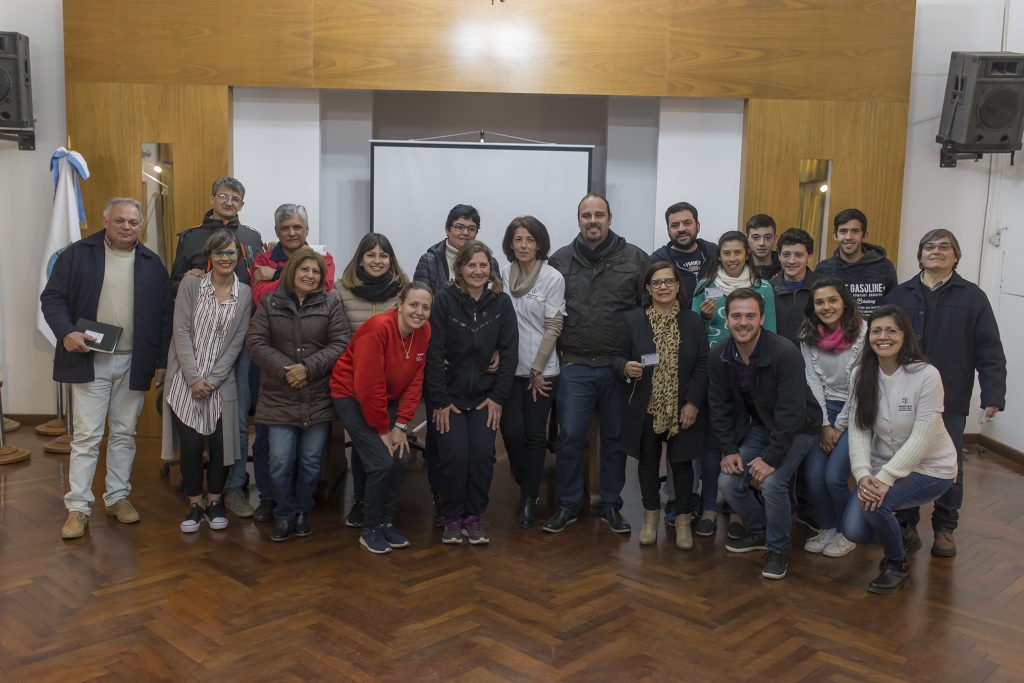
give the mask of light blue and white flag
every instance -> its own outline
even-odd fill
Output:
[[[44,250],[44,258],[39,280],[39,294],[43,290],[59,254],[70,245],[81,238],[81,223],[87,221],[79,181],[89,179],[89,172],[85,159],[77,152],[69,151],[64,147],[59,147],[51,157],[50,165],[53,174],[55,193],[48,238]],[[56,339],[43,317],[41,310],[37,310],[37,328],[55,347]]]

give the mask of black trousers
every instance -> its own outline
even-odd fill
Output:
[[[547,447],[549,413],[558,381],[558,376],[546,378],[552,386],[548,397],[538,396],[535,402],[532,396],[529,378],[515,377],[510,395],[502,407],[501,431],[513,477],[520,488],[522,497],[539,498],[539,487],[543,476]]]
[[[223,453],[223,430],[222,419],[218,420],[214,433],[208,436],[204,436],[185,424],[172,412],[173,425],[178,435],[180,450],[179,461],[186,495],[193,497],[202,496],[204,466],[202,457],[204,450],[208,450],[209,456],[206,472],[208,492],[216,495],[222,493],[227,476],[228,467],[224,466]]]
[[[370,529],[393,520],[395,508],[400,497],[409,455],[393,456],[384,444],[376,430],[367,424],[357,401],[353,397],[334,399],[335,410],[352,440],[354,456],[361,461],[365,473],[364,510],[364,528]],[[392,402],[388,407],[392,425],[397,411],[397,402]]]
[[[645,418],[639,450],[638,475],[644,510],[660,510],[660,465],[662,453],[662,444],[666,441],[665,434],[655,434],[653,430],[653,417],[648,414]],[[670,462],[671,470],[676,493],[675,506],[677,514],[689,514],[693,512],[693,497],[691,493],[694,481],[693,461]]]
[[[449,431],[444,434],[437,433],[441,502],[441,512],[446,519],[483,514],[487,508],[495,460],[495,431],[486,426],[487,409],[464,410],[459,414],[449,413]]]

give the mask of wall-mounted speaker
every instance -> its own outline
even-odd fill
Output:
[[[939,128],[936,141],[943,145],[943,150],[952,153],[967,153],[978,156],[982,153],[1011,152],[1022,149],[1021,139],[1024,128],[1024,54],[1005,52],[952,52]]]
[[[18,33],[0,32],[0,129],[31,129],[34,125],[31,94],[31,79],[28,37]]]

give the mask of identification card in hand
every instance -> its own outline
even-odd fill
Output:
[[[649,354],[642,354],[641,359],[641,363],[644,367],[655,366],[659,364],[659,357],[658,353],[651,353]]]
[[[707,287],[704,291],[705,299],[716,299],[722,296],[723,293],[720,287]]]

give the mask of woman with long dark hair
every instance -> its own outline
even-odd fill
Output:
[[[361,240],[352,258],[335,284],[334,292],[343,306],[354,335],[364,322],[376,315],[394,309],[400,291],[410,281],[400,266],[390,241],[383,233],[373,232],[365,235]],[[351,467],[353,486],[353,503],[346,517],[346,526],[360,529],[363,521],[363,508],[366,477],[362,459],[358,455],[353,444]]]
[[[725,317],[725,303],[727,295],[739,288],[750,288],[760,294],[764,302],[764,329],[776,333],[775,298],[770,281],[759,279],[746,235],[738,231],[727,231],[718,240],[718,252],[709,277],[698,281],[691,306],[703,319],[709,346],[729,338]],[[717,527],[717,502],[721,452],[713,433],[708,429],[704,453],[700,463],[701,499],[703,511],[693,530],[698,536],[709,537],[714,535]],[[727,530],[729,538],[738,539],[746,533],[738,516],[733,515]],[[677,488],[676,498],[690,493]]]
[[[880,574],[868,585],[868,591],[875,593],[893,593],[909,581],[908,552],[896,512],[935,500],[949,488],[957,474],[956,451],[942,421],[944,390],[938,370],[927,362],[919,347],[911,322],[903,310],[887,304],[874,311],[868,319],[867,341],[859,368],[855,371],[850,401],[850,456],[852,472],[857,482],[856,495],[851,497],[845,511],[841,527],[843,534],[855,543],[881,542],[884,552]]]
[[[850,293],[836,278],[826,277],[812,284],[799,333],[807,383],[822,409],[823,421],[818,444],[811,449],[801,465],[800,474],[804,479],[809,500],[816,510],[820,532],[803,544],[806,551],[832,557],[843,557],[857,546],[837,530],[850,495],[848,483],[850,470],[847,433],[848,411],[844,410],[849,392],[851,375],[860,358],[865,338],[866,326]]]
[[[518,523],[521,528],[529,528],[535,524],[539,493],[547,450],[548,420],[559,377],[559,360],[554,352],[565,314],[565,280],[561,273],[547,264],[550,240],[546,227],[532,215],[513,219],[503,237],[502,249],[509,262],[502,270],[503,289],[511,296],[519,327],[518,362],[511,391],[502,411],[501,431],[513,476],[520,489]]]
[[[249,353],[261,371],[261,386],[256,409],[256,421],[268,425],[270,450],[269,471],[276,506],[273,511],[276,524],[271,535],[271,541],[284,541],[294,532],[298,537],[311,534],[310,513],[314,491],[319,477],[322,454],[333,416],[328,380],[335,363],[348,344],[351,332],[340,301],[325,292],[325,263],[322,256],[309,247],[301,247],[291,254],[281,277],[281,286],[264,298],[253,317],[246,338]]]
[[[229,525],[221,499],[229,467],[239,455],[239,432],[236,428],[237,398],[234,365],[242,349],[251,314],[251,289],[237,278],[235,268],[241,253],[241,245],[234,232],[221,228],[213,233],[204,245],[204,253],[213,268],[203,276],[183,278],[176,297],[172,339],[167,358],[167,388],[163,397],[163,459],[169,460],[174,458],[174,445],[179,445],[179,461],[190,510],[180,525],[181,532],[196,533],[204,521],[213,529],[224,529]],[[208,507],[202,507],[204,472]],[[228,415],[228,428],[224,430],[223,415]],[[203,461],[204,449],[209,455],[205,469]]]
[[[504,405],[510,393],[518,360],[518,328],[516,315],[510,297],[501,291],[501,278],[491,267],[491,251],[483,242],[472,240],[461,247],[454,260],[455,280],[435,296],[431,318],[431,338],[426,369],[428,403],[438,436],[439,470],[441,481],[441,507],[444,520],[443,543],[460,544],[465,537],[471,545],[490,543],[481,518],[487,507],[495,457],[495,441]],[[495,352],[499,353],[499,363],[495,373],[488,370]]]
[[[400,495],[409,453],[407,430],[421,399],[426,353],[431,333],[429,322],[432,296],[427,284],[413,282],[406,285],[397,293],[397,306],[371,318],[359,327],[346,351],[335,364],[331,380],[331,387],[335,408],[353,442],[353,462],[360,461],[365,472],[361,545],[372,553],[382,554],[411,544],[393,525],[394,510]]]
[[[649,267],[644,278],[644,306],[625,313],[620,348],[612,362],[616,372],[627,384],[623,391],[622,443],[626,450],[638,458],[638,471],[644,515],[639,541],[641,545],[654,545],[660,520],[659,475],[663,442],[668,444],[668,457],[676,491],[675,506],[676,547],[687,550],[693,547],[691,525],[693,498],[689,495],[694,481],[692,461],[700,457],[704,448],[704,428],[701,408],[705,403],[708,381],[707,367],[708,343],[700,315],[681,306],[679,272],[670,262],[660,260]]]

